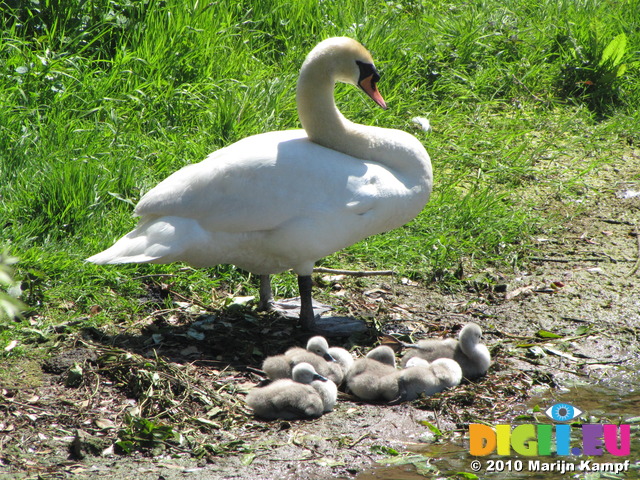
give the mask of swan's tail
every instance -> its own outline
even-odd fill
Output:
[[[87,262],[98,264],[151,263],[169,263],[181,260],[182,255],[195,242],[202,241],[202,235],[206,235],[196,220],[178,217],[162,217],[140,222],[136,228],[120,239],[111,247],[86,259]]]
[[[130,250],[127,246],[122,246],[124,238],[117,242],[110,248],[88,258],[85,261],[96,264],[114,264],[137,263],[150,263],[159,258],[143,254],[138,255],[126,254],[125,251]]]

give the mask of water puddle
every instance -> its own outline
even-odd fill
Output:
[[[579,417],[589,419],[583,423],[595,424],[596,432],[603,425],[616,425],[616,448],[623,447],[625,438],[629,439],[630,454],[617,456],[608,453],[604,441],[602,447],[604,454],[595,456],[582,454],[531,456],[520,455],[512,450],[509,456],[493,454],[475,457],[469,454],[469,433],[447,438],[440,443],[416,444],[407,447],[407,451],[389,458],[388,462],[356,476],[356,480],[403,480],[484,478],[501,479],[582,479],[586,480],[607,479],[640,479],[640,379],[636,370],[628,373],[606,384],[578,385],[558,391],[551,391],[532,397],[528,405],[528,414],[537,406],[540,412],[535,417],[517,418],[519,412],[514,412],[512,427],[523,424],[532,424],[538,433],[538,425],[545,424],[550,426],[541,428],[554,432],[549,438],[550,451],[555,453],[558,442],[558,425],[570,425],[556,422],[546,417],[543,412],[552,405],[562,403],[571,405],[583,412]],[[570,434],[566,439],[570,449],[589,449],[587,435],[577,423],[563,428]],[[624,428],[621,424],[629,425],[629,434],[625,437]],[[543,450],[543,440],[539,438],[540,454]],[[613,432],[613,427],[607,427],[609,434]]]

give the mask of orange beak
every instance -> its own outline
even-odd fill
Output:
[[[384,100],[378,90],[374,79],[375,74],[371,74],[361,80],[358,84],[366,94],[382,108],[387,110],[387,106]]]

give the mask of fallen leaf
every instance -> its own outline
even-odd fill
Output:
[[[432,432],[437,436],[441,436],[443,435],[440,429],[439,429],[434,425],[426,420],[422,420],[417,423],[419,423],[427,427]]]
[[[14,430],[15,430],[15,428],[13,424],[5,425],[4,423],[0,423],[0,431],[3,432],[10,432]]]
[[[403,346],[402,342],[395,337],[391,335],[387,334],[383,334],[377,338],[379,339],[380,345],[388,346],[394,350],[394,352],[398,352],[402,350]]]
[[[190,328],[187,332],[186,335],[196,340],[201,341],[205,339],[206,335],[203,333]]]
[[[180,351],[180,354],[184,356],[197,355],[198,355],[202,352],[200,350],[197,346],[193,345],[192,345],[185,348]]]
[[[345,279],[347,275],[326,275],[322,277],[322,281],[326,283],[332,283],[339,282]]]
[[[211,417],[215,416],[223,411],[222,408],[218,407],[214,407],[209,410],[206,412],[207,417]]]
[[[553,288],[549,287],[546,287],[542,286],[544,287],[535,288],[533,291],[536,293],[555,293],[557,290]]]
[[[74,309],[76,306],[74,302],[72,301],[62,301],[59,306],[61,309],[69,311]]]
[[[241,306],[245,306],[247,305],[255,299],[255,296],[237,296],[239,297],[234,297],[232,300],[232,305]]]
[[[203,425],[218,429],[218,428],[222,428],[221,427],[220,423],[212,421],[206,418],[200,417],[198,417],[194,419],[194,420]]]
[[[377,288],[375,289],[368,290],[362,293],[365,295],[370,297],[377,298],[383,295],[391,293],[390,290]]]
[[[325,457],[315,460],[315,463],[322,466],[333,467],[340,466],[344,466],[345,464],[343,461],[326,457]]]
[[[68,472],[72,474],[78,474],[83,473],[88,471],[88,469],[82,466],[73,466],[69,468],[68,467]]]
[[[509,292],[505,295],[505,299],[508,300],[515,298],[521,295],[528,294],[532,292],[534,288],[531,284],[527,286],[519,287]]]
[[[468,472],[456,472],[455,475],[470,480],[476,480],[480,478],[475,474]]]
[[[562,357],[575,362],[579,362],[581,360],[576,357],[570,354],[561,351],[551,347],[545,346],[544,345],[544,350],[554,355]]]
[[[96,419],[94,423],[98,428],[103,429],[115,429],[116,427],[115,423],[112,420],[108,419],[100,418],[102,419]]]
[[[546,330],[540,330],[535,334],[538,336],[542,338],[563,338],[563,336],[554,333]]]

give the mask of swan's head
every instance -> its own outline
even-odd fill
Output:
[[[405,368],[409,368],[417,366],[426,367],[427,367],[431,364],[427,360],[417,356],[415,356],[410,358],[407,362],[405,366]]]
[[[323,376],[319,375],[311,364],[307,363],[300,363],[295,366],[292,371],[292,379],[298,383],[309,384],[317,380],[325,382],[329,380]]]
[[[391,366],[395,367],[395,355],[393,350],[388,346],[378,346],[367,353],[366,357]]]
[[[463,376],[462,370],[459,364],[452,359],[446,358],[441,358],[433,361],[430,366],[435,376],[448,387],[459,385]]]
[[[321,42],[311,51],[304,62],[303,67],[311,63],[319,64],[322,72],[328,74],[336,81],[355,85],[360,88],[381,107],[387,109],[386,103],[376,87],[380,76],[375,66],[371,55],[365,47],[357,41],[347,37],[332,37]]]
[[[324,337],[320,336],[316,336],[309,339],[307,343],[306,349],[311,352],[322,357],[327,361],[332,362],[336,361],[334,357],[329,353],[329,346],[327,341]]]
[[[459,336],[459,342],[465,347],[470,349],[475,348],[475,346],[479,344],[482,338],[482,330],[477,324],[473,323],[469,323],[460,331]]]
[[[354,359],[350,352],[342,348],[338,347],[331,347],[328,351],[338,364],[341,368],[343,372],[347,372],[351,368],[354,363]]]

